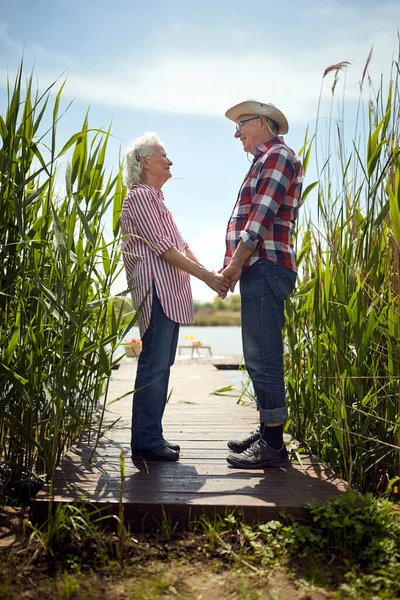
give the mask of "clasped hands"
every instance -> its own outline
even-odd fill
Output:
[[[235,288],[237,282],[240,278],[242,271],[242,267],[231,263],[228,266],[219,270],[218,273],[212,272],[212,280],[208,284],[213,290],[217,292],[220,298],[225,299],[226,296],[229,290],[233,292]]]

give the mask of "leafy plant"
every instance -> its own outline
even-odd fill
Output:
[[[0,221],[0,452],[2,483],[11,488],[18,479],[35,479],[42,474],[51,477],[63,453],[87,429],[99,437],[104,416],[105,402],[97,424],[92,420],[100,399],[106,392],[112,367],[118,360],[114,356],[119,340],[132,323],[133,314],[126,323],[123,295],[116,302],[111,293],[111,287],[121,269],[119,245],[119,216],[125,192],[120,164],[115,175],[105,173],[105,159],[110,132],[89,129],[87,114],[81,127],[60,149],[56,141],[63,85],[57,91],[54,84],[42,95],[33,89],[33,76],[29,77],[24,92],[22,64],[13,87],[8,84],[8,106],[0,121],[0,206],[2,217]],[[106,240],[104,221],[110,208],[113,214],[113,240]],[[67,161],[64,185],[61,181],[60,160]]]
[[[308,504],[310,523],[301,524],[289,515],[282,515],[282,519],[251,525],[232,515],[215,520],[201,519],[199,524],[206,536],[206,556],[215,554],[228,560],[236,562],[258,572],[263,567],[282,566],[316,585],[323,585],[347,594],[342,597],[367,598],[375,597],[394,598],[400,594],[400,516],[392,503],[386,500],[377,500],[370,494],[360,495],[350,489],[346,494],[328,501],[322,505]]]
[[[322,506],[314,504],[308,505],[312,515],[312,535],[318,535],[318,546],[327,556],[333,553],[340,555],[341,559],[349,564],[356,564],[373,569],[387,561],[389,555],[400,561],[400,520],[391,509],[391,503],[375,500],[372,494],[360,495],[349,489],[345,494],[334,499]],[[313,551],[317,551],[314,545]],[[298,531],[302,531],[299,526]]]
[[[348,67],[345,62],[327,68],[324,77],[334,72],[335,81],[332,91],[332,104],[325,132],[322,125],[327,120],[318,121],[312,147],[306,142],[301,152],[306,167],[313,148],[316,158],[319,181],[306,186],[306,194],[317,191],[318,215],[309,210],[298,241],[299,281],[297,291],[287,303],[286,356],[287,387],[290,416],[287,430],[310,451],[332,465],[341,476],[361,491],[383,492],[389,480],[399,475],[400,458],[400,252],[398,227],[400,210],[400,156],[399,149],[400,97],[398,70],[394,70],[386,94],[382,82],[375,93],[371,83],[367,116],[362,113],[366,105],[361,94],[353,130],[346,129],[346,115],[351,111],[344,96],[336,115],[335,89],[339,72]],[[362,93],[370,55],[361,82]]]

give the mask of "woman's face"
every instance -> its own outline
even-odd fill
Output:
[[[167,156],[165,149],[161,146],[155,145],[152,150],[149,156],[147,157],[148,161],[148,169],[149,175],[157,178],[164,183],[172,176],[170,170],[173,163]]]

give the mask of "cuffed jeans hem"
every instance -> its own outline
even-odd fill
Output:
[[[286,406],[281,408],[271,409],[264,409],[260,408],[259,411],[260,419],[260,423],[281,423],[287,419],[288,414]]]

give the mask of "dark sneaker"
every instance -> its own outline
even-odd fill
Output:
[[[240,440],[234,440],[228,441],[227,445],[229,449],[236,453],[241,453],[249,448],[256,442],[260,439],[260,430],[258,427],[255,431],[251,432],[247,438]]]
[[[263,439],[259,439],[259,441],[255,442],[250,448],[239,455],[237,454],[232,454],[228,455],[227,460],[230,465],[236,468],[251,469],[278,468],[281,467],[288,467],[290,464],[285,444],[281,449],[277,451],[269,447]]]

